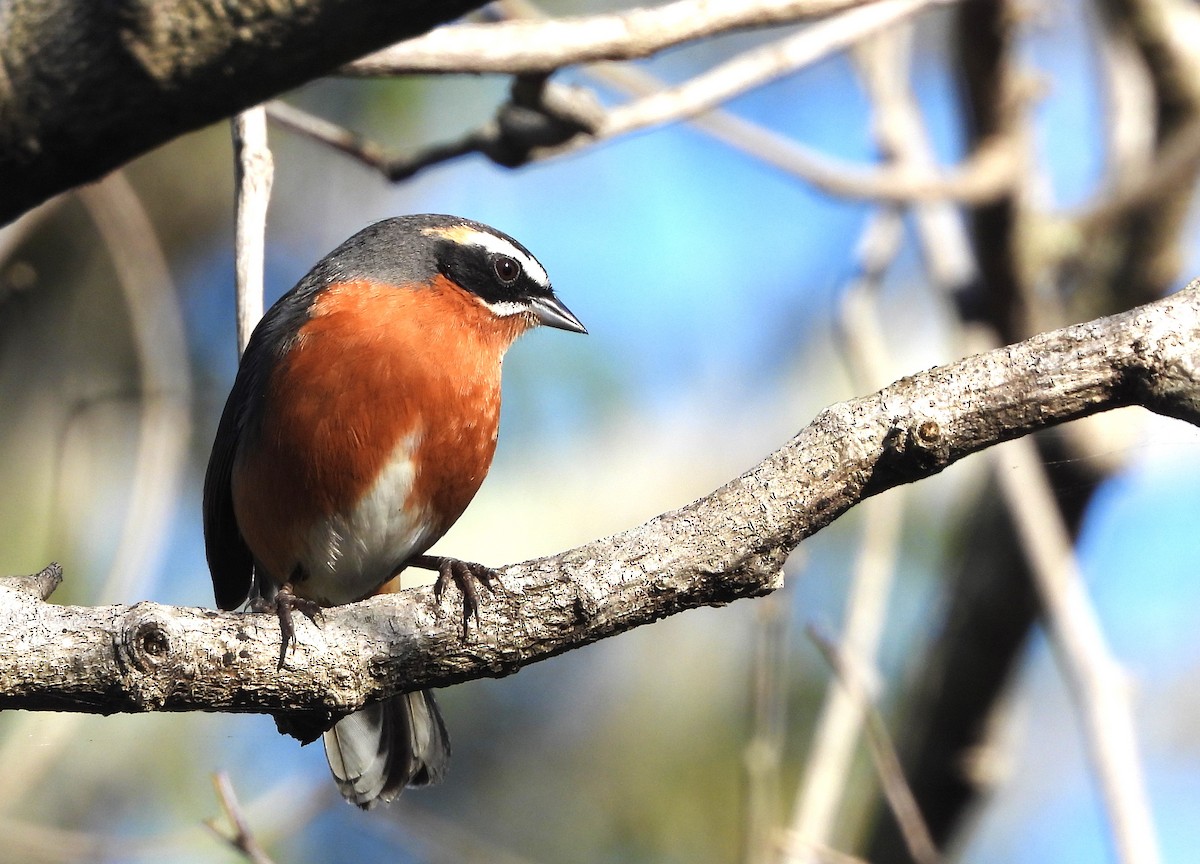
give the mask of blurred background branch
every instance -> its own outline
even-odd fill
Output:
[[[514,74],[547,73],[573,64],[643,58],[686,43],[742,29],[784,25],[807,19],[822,18],[858,7],[873,7],[881,13],[895,0],[766,0],[753,3],[707,2],[703,0],[677,0],[657,6],[569,19],[547,19],[532,2],[508,0],[497,5],[502,14],[523,16],[534,20],[510,20],[499,23],[461,24],[408,40],[353,62],[339,71],[345,75],[374,76],[419,73],[493,73]],[[925,0],[921,5],[949,0]]]
[[[235,289],[237,300],[237,344],[239,356],[244,351],[252,333],[263,313],[265,249],[267,215],[274,172],[273,158],[268,145],[266,113],[262,107],[256,107],[240,113],[232,122],[237,194],[235,209]]]

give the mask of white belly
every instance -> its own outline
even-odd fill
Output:
[[[407,505],[416,470],[410,457],[415,442],[410,438],[402,442],[372,488],[355,507],[320,522],[309,532],[301,564],[308,578],[297,587],[299,593],[326,605],[344,604],[363,598],[393,576],[403,563],[416,554],[422,553],[436,539],[430,531],[430,521],[424,513]]]

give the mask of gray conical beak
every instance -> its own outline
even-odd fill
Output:
[[[553,295],[547,296],[534,296],[531,300],[531,308],[540,324],[568,331],[587,334],[587,329],[566,306]]]

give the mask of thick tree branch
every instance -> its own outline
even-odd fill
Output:
[[[275,617],[168,607],[153,603],[90,608],[49,605],[38,597],[47,581],[0,586],[0,707],[97,712],[168,710],[258,711],[305,710],[344,712],[395,691],[509,674],[530,663],[690,608],[768,593],[781,585],[781,566],[794,546],[866,497],[936,473],[972,452],[1037,430],[1108,409],[1135,404],[1200,426],[1200,281],[1163,301],[1115,316],[1067,328],[907,377],[874,394],[833,405],[762,463],[706,497],[634,528],[557,555],[501,568],[504,591],[487,599],[480,624],[465,643],[451,601],[439,606],[428,588],[327,610],[318,624],[299,622],[299,646],[276,671],[280,634]]]
[[[127,0],[121,3],[79,2],[75,0],[0,0],[0,225],[56,193],[93,179],[158,145],[332,71],[355,58],[420,33],[482,4],[481,0],[312,0],[286,5],[270,0]]]

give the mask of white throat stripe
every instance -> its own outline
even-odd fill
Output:
[[[484,301],[480,297],[480,301],[498,317],[506,317],[529,312],[530,308],[528,305],[513,301],[503,301],[492,303]]]

